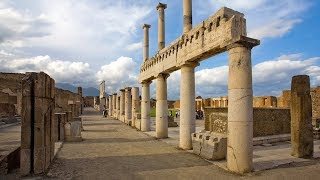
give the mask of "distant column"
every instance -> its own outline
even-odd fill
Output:
[[[143,25],[144,35],[144,41],[143,56],[143,61],[146,61],[149,57],[149,29],[151,26],[147,24],[145,24]]]
[[[180,93],[180,139],[179,144],[180,148],[185,149],[192,149],[192,141],[191,134],[195,132],[195,111],[196,107],[195,103],[195,74],[194,70],[198,63],[189,63],[191,64],[186,64],[181,67],[181,72]],[[199,101],[196,102],[199,103]]]
[[[120,120],[124,122],[125,110],[125,89],[121,89],[120,92]]]
[[[112,102],[113,108],[113,112],[112,116],[115,117],[116,117],[116,110],[117,112],[116,105],[116,98],[117,94],[115,92],[112,97],[113,103]]]
[[[112,100],[113,96],[111,95],[109,95],[109,116],[112,117],[113,110],[113,106],[112,103],[113,105]]]
[[[115,104],[116,108],[115,116],[118,120],[119,108],[119,103],[118,96],[119,95],[115,94],[115,98],[116,102]]]
[[[158,23],[158,49],[159,51],[163,49],[165,46],[165,11],[164,11],[167,7],[167,5],[162,3],[159,3],[157,7],[158,12],[159,10]]]
[[[125,123],[130,124],[131,118],[131,112],[132,114],[131,109],[132,111],[131,107],[132,103],[131,102],[131,87],[127,87],[126,89],[125,87]]]
[[[235,44],[229,48],[229,65],[228,96],[229,100],[228,113],[228,123],[227,162],[227,166],[229,170],[237,173],[244,173],[252,171],[253,164],[252,160],[253,154],[253,109],[252,80],[251,51],[251,49],[241,44]]]
[[[131,115],[132,123],[132,127],[135,127],[136,119],[136,113],[139,113],[139,108],[140,110],[139,105],[140,107],[139,103],[140,105],[139,92],[139,88],[137,87],[133,87],[132,90],[132,117]]]
[[[305,75],[301,75],[292,77],[291,92],[291,155],[300,158],[313,158],[313,138],[312,117],[312,105],[310,91],[310,80],[309,76]]]
[[[168,136],[168,113],[167,94],[167,78],[170,76],[167,74],[159,74],[157,78],[156,91],[156,100],[157,98],[156,105],[156,137],[159,138],[167,138]]]
[[[142,82],[142,93],[141,110],[141,131],[146,132],[146,131],[150,131],[150,85],[152,81]]]

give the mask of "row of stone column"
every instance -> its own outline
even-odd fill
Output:
[[[251,55],[251,48],[256,44],[245,43],[241,44],[234,44],[228,47],[229,53],[229,70],[228,93],[229,100],[228,121],[228,134],[227,165],[229,170],[240,173],[244,172],[248,172],[252,170],[252,156],[253,152],[252,147],[253,129],[252,90],[252,78]],[[195,132],[195,69],[199,63],[189,62],[180,65],[181,72],[180,93],[180,131],[179,146],[183,149],[192,149],[192,143],[191,134]],[[165,73],[160,73],[156,78],[157,83],[156,92],[156,134],[157,138],[164,138],[168,137],[168,119],[167,112],[168,108],[167,101],[167,79],[170,75]],[[150,131],[150,87],[151,79],[142,81],[141,123],[142,131]],[[168,6],[160,2],[156,9],[159,11],[158,26],[158,48],[160,52],[165,46],[164,10]],[[186,33],[192,29],[192,0],[184,0],[184,27],[183,32]],[[144,61],[148,61],[149,49],[149,31],[150,25],[143,25],[144,33],[144,43],[143,57]]]
[[[114,94],[109,96],[108,99],[109,105],[108,110],[109,108],[109,116],[118,119],[127,124],[132,126],[136,126],[136,120],[141,118],[140,113],[140,107],[139,88],[137,87],[126,87],[125,89],[121,89],[118,96],[118,93],[114,93]]]

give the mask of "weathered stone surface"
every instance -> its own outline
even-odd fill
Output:
[[[70,142],[77,142],[82,141],[81,130],[81,121],[73,121],[71,122],[67,122],[65,125],[65,141]]]
[[[291,154],[296,157],[309,158],[313,157],[313,139],[312,116],[312,105],[310,91],[310,81],[309,76],[305,75],[301,75],[299,76],[295,76],[292,78],[291,91],[291,138],[292,150]]]
[[[212,134],[208,132],[204,132],[206,133],[192,133],[192,137],[193,151],[194,153],[199,155],[207,159],[212,160],[218,160],[225,159],[227,150],[227,139],[226,135],[220,134]]]
[[[290,133],[290,109],[280,108],[253,108],[253,137],[257,137],[264,136],[284,134]],[[205,130],[217,133],[222,133],[227,134],[227,116],[228,108],[204,108],[204,118]]]

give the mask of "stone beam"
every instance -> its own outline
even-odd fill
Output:
[[[160,73],[170,73],[179,69],[184,64],[191,62],[199,62],[212,56],[226,51],[230,45],[237,43],[243,44],[249,47],[253,47],[260,44],[259,40],[246,37],[246,20],[243,14],[225,7],[220,9],[217,13],[207,19],[200,24],[181,36],[166,47],[162,49],[155,55],[144,62],[141,67],[140,72],[139,81],[140,83],[156,79]]]

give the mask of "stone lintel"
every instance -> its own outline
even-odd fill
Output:
[[[158,10],[162,8],[162,9],[166,9],[167,8],[167,4],[161,3],[159,3],[156,8]]]

